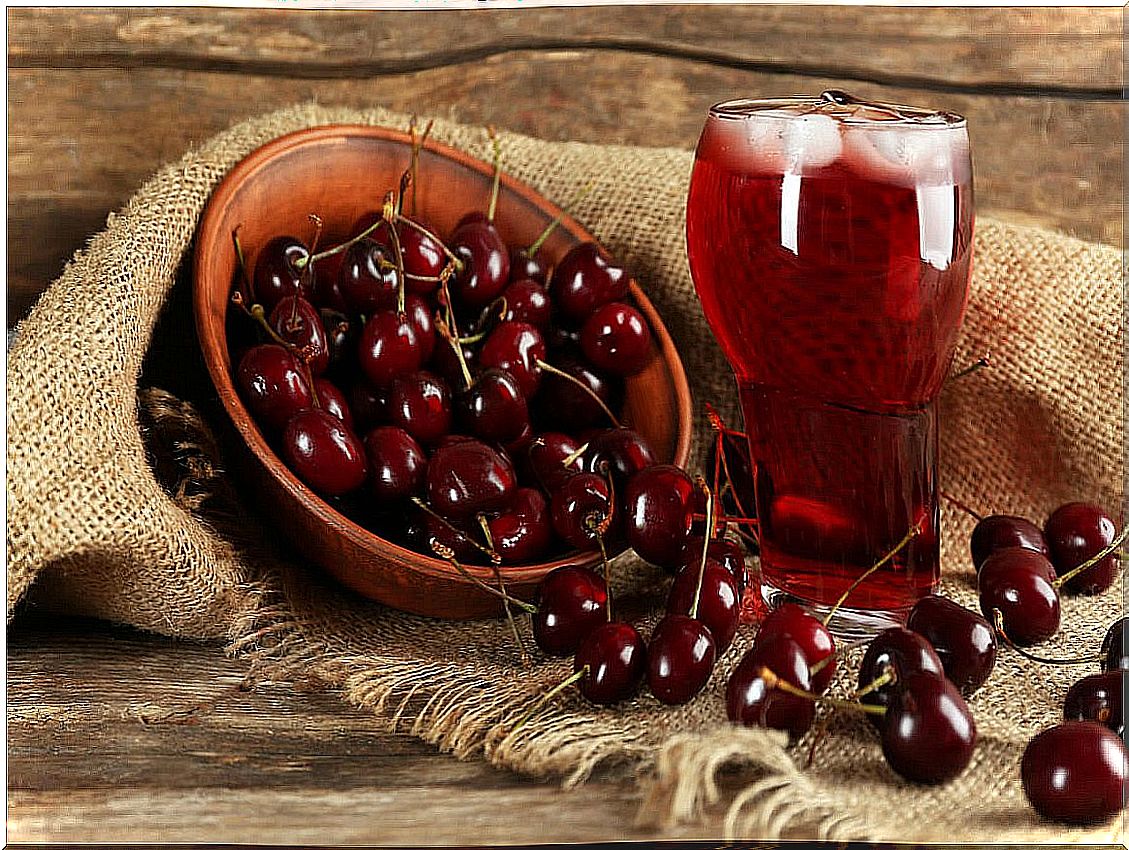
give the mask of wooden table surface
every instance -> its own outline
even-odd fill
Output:
[[[974,152],[978,209],[1119,245],[1123,237],[1122,11],[1115,9],[977,9],[737,6],[530,8],[391,12],[216,9],[8,9],[8,327],[14,326],[67,260],[159,165],[244,117],[304,100],[447,115],[552,139],[694,147],[707,106],[726,97],[844,88],[862,96],[948,108],[968,116]],[[8,838],[10,842],[365,843],[421,844],[620,840],[656,836],[633,825],[635,801],[622,785],[600,780],[570,793],[492,769],[481,762],[457,762],[406,736],[382,734],[374,721],[327,694],[237,690],[242,671],[215,646],[170,641],[99,623],[22,614],[8,629]],[[716,837],[692,827],[663,837]]]

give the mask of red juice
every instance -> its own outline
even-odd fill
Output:
[[[853,589],[845,605],[876,626],[899,618],[937,583],[939,568],[936,399],[950,364],[967,295],[971,257],[972,213],[971,172],[964,126],[952,116],[920,122],[860,109],[804,113],[778,100],[770,110],[744,102],[714,108],[699,143],[687,208],[688,257],[705,315],[736,374],[756,479],[756,505],[760,526],[762,579],[769,594],[785,594],[818,609],[830,606],[865,571],[897,546],[913,526],[921,529],[888,563]]]

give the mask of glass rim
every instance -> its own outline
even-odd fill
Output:
[[[757,117],[767,120],[794,120],[809,115],[821,114],[829,116],[844,124],[859,128],[967,129],[966,118],[956,113],[879,101],[870,101],[853,97],[837,90],[828,90],[819,95],[798,95],[760,98],[734,98],[714,103],[709,110],[709,118],[724,120],[750,120]],[[811,107],[802,111],[769,113],[773,109],[789,110],[803,106]]]

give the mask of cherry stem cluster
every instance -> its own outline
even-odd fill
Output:
[[[760,677],[769,689],[776,689],[795,696],[815,702],[820,702],[837,707],[881,716],[886,714],[886,707],[825,696],[818,696],[791,683],[775,674],[771,669],[765,667],[760,670]]]

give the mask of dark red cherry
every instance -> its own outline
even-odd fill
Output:
[[[397,222],[396,229],[400,244],[408,291],[422,295],[427,295],[435,291],[438,286],[438,277],[446,264],[446,257],[440,244],[430,236],[404,222]]]
[[[981,519],[974,528],[970,540],[971,557],[977,571],[989,556],[1002,549],[1017,547],[1027,548],[1049,558],[1050,554],[1042,530],[1032,522],[1021,517],[1006,515],[993,515]]]
[[[1096,555],[1111,544],[1117,533],[1117,527],[1110,515],[1098,505],[1084,502],[1074,502],[1060,506],[1048,517],[1044,530],[1052,562],[1058,575],[1063,575]],[[1116,554],[1112,553],[1065,583],[1062,588],[1069,593],[1097,594],[1104,591],[1113,585],[1117,577],[1119,561]]]
[[[579,566],[569,565],[552,570],[539,584],[535,599],[536,612],[532,616],[532,628],[535,641],[545,653],[555,656],[567,656],[574,653],[584,638],[607,620],[607,587],[603,578],[591,570]]]
[[[831,659],[812,676],[811,687],[815,693],[824,693],[829,686],[836,670],[837,663],[834,657],[836,646],[830,631],[821,621],[797,604],[785,602],[773,610],[762,621],[754,643],[766,642],[781,637],[795,641],[812,667],[827,659]]]
[[[938,784],[954,778],[963,771],[971,759],[977,738],[977,732],[973,717],[960,693],[950,681],[942,676],[923,672],[908,674],[891,697],[886,713],[880,724],[883,754],[893,770],[909,781],[924,784]]]
[[[704,688],[712,672],[717,652],[714,639],[708,627],[701,621],[682,614],[668,614],[655,626],[648,648],[647,682],[651,691],[659,701],[669,705],[685,704]]]
[[[393,503],[421,492],[426,479],[427,457],[418,442],[404,429],[394,426],[380,426],[369,432],[364,439],[370,470],[369,480],[372,493],[378,502],[384,504]]]
[[[651,332],[643,315],[636,308],[621,302],[613,302],[599,307],[585,322],[580,333],[580,344],[586,358],[597,368],[616,375],[627,376],[635,374],[643,369],[652,357]]]
[[[393,308],[374,313],[367,321],[362,332],[358,353],[358,358],[364,374],[373,385],[379,388],[389,388],[396,377],[418,371],[425,360],[425,344],[416,325],[408,315],[401,315]]]
[[[398,300],[399,275],[391,248],[367,236],[346,249],[340,272],[338,287],[351,312],[368,315],[395,306]]]
[[[599,546],[600,533],[597,528],[607,516],[612,507],[610,493],[607,483],[601,476],[590,473],[578,473],[565,479],[551,493],[551,517],[553,528],[557,535],[571,546],[581,550],[596,550]]]
[[[895,677],[894,681],[869,692],[859,699],[864,703],[881,706],[889,705],[909,677],[914,674],[921,674],[944,678],[944,668],[938,656],[926,639],[917,633],[901,627],[892,627],[878,633],[870,643],[860,663],[858,678],[859,689],[867,686],[891,667]],[[877,715],[869,715],[872,721],[881,723]]]
[[[629,292],[627,273],[623,268],[615,264],[599,246],[591,242],[585,242],[572,247],[561,260],[553,271],[551,289],[556,308],[573,324],[583,323],[598,307],[611,302],[625,299]]]
[[[313,396],[303,366],[295,356],[279,345],[265,344],[250,348],[241,359],[235,377],[241,396],[255,420],[270,430],[281,431],[296,412],[313,406]]]
[[[675,570],[683,558],[693,522],[694,493],[698,490],[686,472],[674,465],[656,465],[640,470],[628,482],[623,502],[627,541],[640,557],[654,565]]]
[[[336,417],[322,409],[310,408],[297,412],[287,423],[282,440],[283,453],[291,470],[315,491],[324,495],[335,496],[344,495],[360,488],[367,476],[367,461],[364,447],[359,439]]]
[[[455,390],[465,388],[467,384],[466,379],[454,347],[449,340],[438,336],[429,364],[430,369],[447,381],[448,385]],[[477,372],[478,346],[462,345],[461,349],[468,368],[472,376]]]
[[[531,255],[526,248],[513,247],[510,251],[510,277],[512,281],[517,282],[524,280],[530,280],[541,285],[545,284],[548,278],[546,267],[536,255]]]
[[[483,307],[501,294],[509,280],[510,268],[508,249],[494,225],[487,222],[469,222],[459,226],[449,239],[451,251],[464,263],[462,270],[457,272],[450,286],[451,292],[459,302],[470,307]]]
[[[406,524],[404,530],[408,546],[418,552],[433,557],[438,557],[430,545],[433,540],[449,548],[461,564],[486,563],[486,556],[482,549],[475,545],[477,526],[471,527],[468,522],[455,520],[443,520],[431,514],[420,511],[403,520]]]
[[[405,299],[405,312],[409,320],[415,327],[422,352],[423,362],[427,362],[432,356],[436,346],[437,336],[434,326],[432,310],[427,299],[417,294],[409,293]]]
[[[735,579],[728,569],[715,561],[707,559],[704,576],[701,581],[701,589],[696,618],[707,625],[714,639],[717,653],[722,653],[728,648],[738,628],[740,617],[740,597]],[[690,615],[698,585],[700,572],[700,563],[691,563],[684,566],[676,576],[668,594],[666,610],[668,614],[679,614]]]
[[[314,385],[318,400],[322,408],[342,421],[349,430],[355,432],[353,416],[344,393],[334,384],[325,378],[319,377],[314,379]]]
[[[495,550],[505,563],[535,562],[549,550],[553,541],[553,534],[549,516],[548,504],[543,494],[535,488],[523,487],[516,490],[509,505],[500,513],[488,520],[488,526]]]
[[[390,422],[404,430],[423,445],[431,445],[450,432],[453,418],[451,393],[445,381],[433,373],[422,370],[397,377],[393,380],[389,393],[388,413]]]
[[[1101,646],[1102,660],[1102,670],[1106,672],[1117,670],[1129,670],[1129,646],[1126,641],[1125,628],[1129,617],[1123,616],[1114,622],[1107,631]]]
[[[593,425],[610,425],[606,414],[592,396],[597,396],[613,413],[619,408],[623,390],[622,381],[614,376],[602,375],[573,357],[563,356],[554,360],[552,365],[580,381],[588,390],[582,389],[571,381],[550,372],[543,374],[540,389],[536,397],[538,419],[550,429],[577,432]]]
[[[1067,721],[1040,732],[1027,745],[1020,766],[1021,781],[1026,797],[1039,814],[1050,821],[1079,826],[1101,824],[1115,817],[1123,809],[1126,793],[1127,753],[1122,740],[1102,724],[1090,721]]]
[[[1101,723],[1124,739],[1124,714],[1123,695],[1126,684],[1126,671],[1117,670],[1112,672],[1095,674],[1082,678],[1070,687],[1064,699],[1063,714],[1064,720],[1088,720]]]
[[[808,659],[797,642],[782,634],[776,634],[765,640],[758,640],[733,671],[728,681],[726,691],[726,707],[729,720],[744,725],[786,730],[794,741],[802,736],[813,724],[815,713],[815,702],[770,686],[762,677],[762,672],[767,669],[778,677],[803,690],[810,691],[811,685]]]
[[[453,241],[453,234],[466,225],[475,224],[489,224],[490,220],[485,212],[481,210],[471,210],[461,216],[457,222],[451,236],[448,238],[448,242]]]
[[[622,489],[635,473],[656,464],[655,455],[648,443],[637,431],[624,427],[601,430],[589,442],[589,447],[584,456],[584,466],[587,471],[601,472],[605,463],[617,487]]]
[[[301,355],[309,365],[312,374],[316,376],[325,373],[329,363],[329,351],[325,330],[318,312],[309,301],[301,297],[287,296],[280,300],[270,314],[268,322],[279,336],[299,349]]]
[[[359,323],[349,320],[348,316],[338,310],[323,307],[318,311],[326,341],[328,360],[327,374],[344,383],[356,373],[355,353],[360,329]]]
[[[637,690],[646,669],[647,648],[635,627],[626,623],[605,621],[585,637],[577,650],[573,665],[574,673],[588,666],[589,673],[577,682],[579,692],[591,702],[600,705],[611,705],[633,696]]]
[[[724,567],[733,575],[739,597],[743,595],[747,579],[747,570],[744,552],[739,543],[723,538],[717,538],[710,541],[708,557]],[[701,547],[705,538],[699,535],[695,535],[688,539],[682,562],[682,567],[696,563],[700,557]]]
[[[389,388],[375,388],[366,379],[361,378],[348,389],[349,404],[355,424],[355,430],[359,433],[366,433],[374,427],[388,422],[389,414]]]
[[[319,310],[326,309],[342,313],[347,313],[349,309],[348,303],[340,289],[340,271],[344,257],[343,253],[324,257],[315,262],[312,273],[314,278],[309,297],[311,301]]]
[[[564,480],[577,472],[583,471],[582,460],[577,454],[582,445],[570,435],[557,432],[544,432],[535,436],[524,453],[529,472],[532,478],[548,491],[556,489]],[[564,462],[570,458],[575,458],[567,468]]]
[[[427,485],[428,500],[432,507],[445,517],[461,518],[503,509],[508,503],[516,487],[516,476],[510,460],[493,447],[474,439],[465,439],[439,446],[432,455],[428,464]]]
[[[934,649],[943,666],[945,674],[965,696],[972,694],[985,682],[993,670],[997,654],[997,643],[994,630],[985,619],[978,614],[942,596],[930,595],[919,600],[911,610],[906,624],[907,628],[923,636]]]
[[[1061,617],[1059,597],[1053,582],[1053,569],[1048,561],[1036,552],[1021,548],[1013,548],[1000,551],[988,558],[982,566],[978,578],[979,599],[982,612],[989,623],[995,626],[994,611],[998,609],[1002,613],[1004,631],[1013,642],[1021,646],[1029,646],[1046,640],[1057,632]]]
[[[313,285],[312,275],[298,265],[299,261],[306,262],[310,255],[308,248],[297,239],[289,236],[279,236],[273,238],[263,246],[256,259],[253,277],[253,292],[255,301],[262,306],[268,315],[283,297],[299,294],[308,299],[312,295]]]
[[[507,444],[521,437],[530,423],[527,403],[517,380],[509,373],[496,368],[490,368],[481,373],[472,385],[459,393],[455,401],[458,419],[463,429],[483,440],[503,444]]]
[[[516,279],[506,287],[502,294],[506,301],[506,311],[503,316],[503,321],[518,321],[530,324],[541,329],[547,328],[551,319],[551,304],[550,297],[543,284],[533,279]]]
[[[541,378],[541,369],[537,363],[546,359],[546,348],[540,332],[535,326],[522,322],[510,321],[501,323],[492,331],[483,344],[478,362],[483,369],[497,368],[510,374],[517,382],[526,398],[532,398],[537,391]]]
[[[579,329],[571,328],[557,322],[551,322],[545,332],[546,343],[555,360],[560,360],[559,355],[565,353],[574,358],[580,356],[580,342]]]

